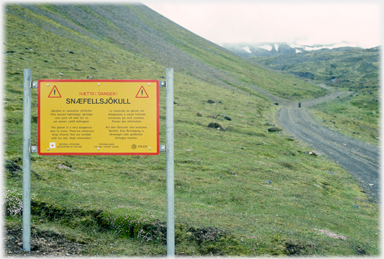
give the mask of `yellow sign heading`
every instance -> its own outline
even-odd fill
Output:
[[[43,155],[159,155],[159,82],[155,80],[38,80],[38,154]]]

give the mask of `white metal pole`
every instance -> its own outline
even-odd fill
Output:
[[[167,200],[167,257],[175,257],[175,241],[174,204],[174,110],[173,81],[173,68],[167,68],[166,71],[166,166],[166,178]]]
[[[23,111],[23,208],[22,212],[23,216],[23,223],[22,221],[23,229],[23,249],[26,251],[31,251],[30,245],[31,235],[31,205],[30,196],[31,184],[31,180],[30,155],[31,133],[31,85],[32,81],[31,77],[31,69],[24,69]]]

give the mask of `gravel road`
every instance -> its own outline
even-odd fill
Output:
[[[276,115],[278,122],[284,130],[312,146],[317,152],[334,161],[344,168],[356,178],[362,188],[367,194],[372,202],[379,202],[380,182],[379,174],[380,170],[379,163],[379,148],[375,146],[359,141],[353,139],[340,134],[320,125],[314,121],[310,113],[304,108],[324,101],[330,100],[349,93],[341,93],[335,92],[327,96],[302,103],[301,108],[298,108],[298,103],[283,106],[280,110],[278,110]]]

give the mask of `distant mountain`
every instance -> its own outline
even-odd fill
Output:
[[[269,57],[282,55],[296,53],[307,52],[315,50],[326,49],[333,49],[343,47],[355,47],[357,45],[345,42],[330,44],[303,45],[295,43],[277,42],[264,42],[262,43],[225,43],[219,44],[223,47],[241,56],[246,57]]]
[[[250,57],[249,60],[266,67],[286,73],[292,74],[307,81],[311,81],[315,83],[328,83],[336,87],[345,87],[355,91],[362,91],[370,93],[377,93],[379,88],[380,64],[380,48],[377,47],[369,49],[365,49],[354,47],[331,48],[324,48],[317,50],[295,53],[269,56]]]

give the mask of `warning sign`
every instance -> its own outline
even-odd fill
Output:
[[[61,98],[60,92],[58,90],[56,86],[56,84],[52,89],[48,96],[48,98]]]
[[[144,87],[142,86],[141,86],[137,94],[136,93],[136,98],[149,98],[149,97]]]
[[[38,80],[38,154],[43,155],[159,155],[159,82],[155,80]]]

